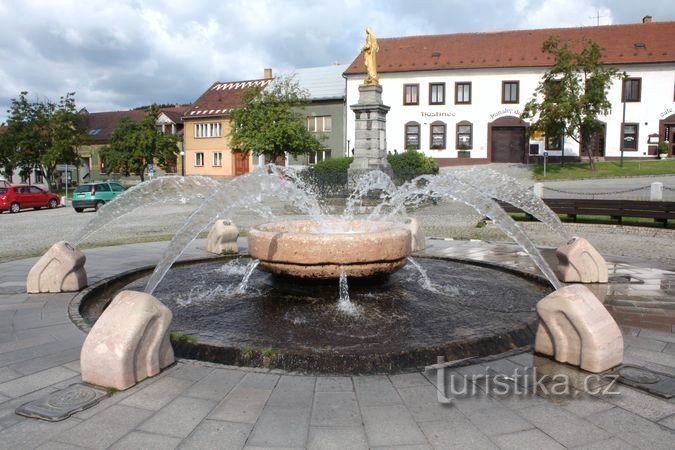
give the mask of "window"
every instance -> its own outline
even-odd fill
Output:
[[[431,83],[429,86],[429,105],[440,105],[445,104],[445,83]]]
[[[562,150],[562,143],[563,139],[561,133],[552,132],[548,132],[545,137],[545,150]]]
[[[195,123],[195,138],[206,138],[221,137],[221,123],[217,122],[210,123]]]
[[[446,127],[445,123],[441,122],[435,122],[430,125],[430,129],[431,143],[430,148],[438,150],[446,148]]]
[[[420,149],[420,124],[412,122],[405,125],[405,149]]]
[[[419,84],[404,84],[404,94],[403,105],[419,105]]]
[[[639,124],[635,123],[625,123],[623,126],[622,140],[623,142],[623,150],[632,151],[638,150],[638,145],[637,147],[638,139],[638,134]]]
[[[110,183],[110,185],[113,191],[120,192],[125,190],[123,186],[119,184],[115,183]]]
[[[457,123],[457,140],[456,145],[458,150],[469,150],[473,148],[472,141],[472,124],[467,121],[462,121]]]
[[[96,187],[96,191],[108,192],[112,191],[111,190],[110,186],[106,183],[101,183],[103,184],[97,184]]]
[[[455,84],[455,104],[471,104],[471,82],[459,82]]]
[[[37,169],[35,171],[35,183],[36,183],[40,184],[44,182],[44,178],[41,170]]]
[[[98,135],[101,131],[101,128],[93,128],[88,131],[88,135],[90,136],[94,136]]]
[[[332,116],[312,116],[307,118],[307,129],[311,132],[332,132]]]
[[[34,194],[43,194],[44,192],[43,190],[35,186],[30,186],[29,189],[29,193]]]
[[[222,152],[214,152],[212,156],[212,166],[222,166]]]
[[[641,78],[630,78],[623,80],[623,88],[622,101],[627,102],[640,102],[641,98]]]
[[[519,81],[502,81],[502,103],[507,104],[515,103],[519,103]]]
[[[203,166],[204,164],[204,153],[202,152],[196,152],[195,154],[195,158],[194,165],[197,167]]]
[[[325,150],[321,150],[314,152],[309,153],[309,164],[312,165],[327,159],[330,158],[331,150],[327,149]]]

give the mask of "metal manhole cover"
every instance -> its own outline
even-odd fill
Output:
[[[641,384],[653,384],[661,381],[661,377],[651,372],[641,368],[629,366],[627,366],[618,370],[619,375],[626,380]]]
[[[42,398],[25,404],[16,409],[16,414],[31,418],[39,419],[53,422],[63,420],[75,413],[83,410],[95,405],[101,400],[109,395],[105,390],[95,388],[78,383],[70,386],[64,389],[50,394]]]

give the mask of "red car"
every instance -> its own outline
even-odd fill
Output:
[[[39,209],[44,207],[55,208],[59,205],[60,199],[56,194],[45,191],[37,186],[29,185],[16,185],[0,184],[0,213],[8,210],[12,213],[17,213],[22,209],[30,208]]]

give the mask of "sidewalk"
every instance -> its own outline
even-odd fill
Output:
[[[0,448],[244,448],[276,447],[295,448],[481,448],[672,448],[675,437],[675,398],[668,401],[619,384],[617,396],[592,395],[573,388],[569,396],[533,395],[503,396],[477,386],[477,395],[453,400],[449,405],[438,403],[435,372],[379,376],[323,377],[217,365],[185,360],[124,392],[117,392],[94,407],[55,424],[14,415],[16,407],[80,380],[78,358],[85,335],[68,320],[67,307],[74,294],[26,295],[25,278],[36,258],[0,264]],[[640,285],[605,285],[608,305],[618,310],[636,312],[650,299],[660,300],[663,313],[675,303],[675,273],[667,268],[624,259],[609,262],[615,273],[629,273],[648,281]],[[646,329],[647,323],[623,328],[627,362],[675,375],[675,333]],[[91,284],[115,273],[156,263],[166,242],[86,249],[88,274]],[[430,240],[427,255],[476,259],[532,269],[529,259],[516,246],[478,242]],[[448,377],[484,373],[512,375],[517,368],[520,374],[532,368],[561,371],[577,378],[580,372],[525,353],[508,355],[447,371]],[[206,257],[205,241],[195,241],[182,258]]]

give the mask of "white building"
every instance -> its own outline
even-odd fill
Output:
[[[611,159],[620,157],[622,144],[625,158],[655,158],[657,141],[675,141],[675,22],[652,22],[648,16],[640,24],[444,35],[379,39],[378,71],[383,91],[383,103],[391,107],[387,117],[387,148],[389,152],[415,148],[436,159],[440,166],[494,162],[527,162],[529,155],[541,155],[546,150],[551,157],[580,157],[580,145],[572,139],[563,140],[552,136],[529,136],[528,124],[518,117],[544,74],[553,62],[553,57],[540,51],[543,43],[549,36],[555,36],[577,48],[585,39],[597,42],[603,50],[603,62],[627,74],[629,79],[615,82],[608,93],[612,106],[611,114],[600,118],[606,131],[594,137],[595,154]],[[360,54],[344,73],[347,80],[347,106],[358,102],[358,87],[366,76],[363,58]],[[355,114],[350,109],[347,114],[347,139],[354,143]],[[625,103],[625,126],[621,124]]]

